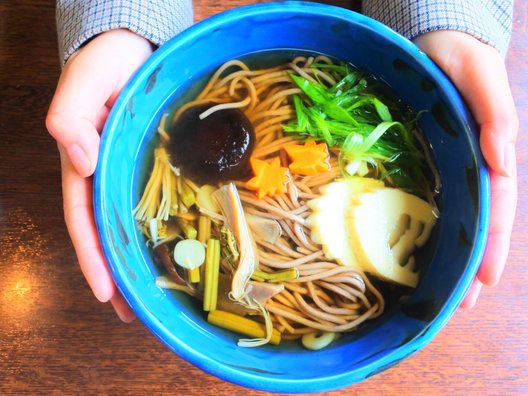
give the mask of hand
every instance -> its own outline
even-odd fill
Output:
[[[490,230],[483,260],[469,291],[460,307],[467,308],[474,306],[483,285],[494,286],[499,282],[507,259],[515,211],[517,196],[515,142],[518,129],[518,119],[508,80],[504,62],[496,50],[465,33],[445,30],[427,33],[415,38],[415,42],[451,79],[466,101],[480,128],[480,143],[482,151],[489,168],[491,184],[491,199]]]
[[[134,319],[133,313],[117,290],[105,261],[98,237],[93,215],[92,188],[92,177],[97,161],[100,137],[100,133],[111,108],[121,90],[135,70],[146,60],[153,50],[149,41],[127,30],[119,29],[106,32],[99,35],[70,57],[61,74],[46,120],[46,126],[51,135],[57,140],[61,159],[63,198],[65,221],[83,273],[95,296],[102,302],[110,301],[120,318],[127,323]]]

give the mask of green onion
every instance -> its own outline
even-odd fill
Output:
[[[296,119],[283,127],[284,132],[300,134],[312,139],[326,142],[329,146],[340,148],[340,167],[344,176],[359,174],[388,180],[391,184],[422,196],[428,195],[428,183],[424,174],[425,161],[421,146],[413,134],[417,119],[410,119],[407,109],[396,103],[373,93],[371,86],[374,80],[365,78],[363,73],[348,65],[342,64],[335,65],[315,64],[311,67],[323,69],[338,82],[331,87],[325,82],[308,80],[300,76],[291,74],[290,78],[301,89],[302,93],[293,97]]]
[[[372,105],[375,109],[378,115],[382,121],[387,122],[392,121],[392,116],[387,106],[381,101],[375,97],[365,97],[355,101],[354,103],[347,107],[347,110],[350,111],[363,107],[367,105]]]
[[[291,78],[304,93],[317,105],[321,107],[321,109],[327,116],[337,120],[353,124],[357,124],[356,120],[343,108],[332,101],[332,97],[323,84],[319,84],[313,83],[299,76],[290,75]]]

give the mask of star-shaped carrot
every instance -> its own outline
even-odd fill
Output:
[[[295,174],[305,175],[307,176],[328,171],[330,168],[328,147],[325,142],[318,144],[313,140],[307,140],[304,145],[288,145],[284,147],[285,150],[292,161],[292,162],[289,166],[290,171]]]
[[[284,193],[286,190],[286,185],[290,179],[288,168],[280,166],[280,162],[279,158],[274,158],[270,163],[256,158],[251,158],[250,163],[255,176],[246,183],[246,188],[257,192],[258,199],[263,199],[266,195],[271,196]]]

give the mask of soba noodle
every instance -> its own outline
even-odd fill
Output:
[[[253,235],[259,260],[259,271],[269,274],[295,268],[299,278],[283,281],[284,289],[268,300],[263,306],[275,329],[281,331],[283,339],[295,339],[307,334],[317,332],[346,332],[356,329],[361,323],[381,315],[384,310],[385,302],[381,292],[376,289],[365,273],[339,263],[326,257],[322,247],[310,238],[311,232],[307,219],[311,210],[307,202],[320,196],[321,188],[341,176],[338,159],[339,151],[330,147],[329,171],[309,176],[292,174],[285,193],[260,199],[240,180],[233,180],[245,213],[277,221],[283,233],[274,244]],[[282,149],[285,145],[303,142],[303,136],[283,132],[283,126],[295,120],[296,114],[291,97],[303,93],[292,81],[290,74],[301,76],[309,81],[335,85],[336,81],[329,69],[317,65],[333,65],[332,61],[324,56],[310,57],[297,57],[288,63],[266,69],[252,70],[244,63],[238,60],[228,61],[217,70],[194,100],[189,101],[179,108],[168,123],[164,115],[159,130],[162,142],[167,142],[171,139],[163,125],[176,123],[185,111],[196,106],[215,103],[198,116],[203,120],[218,111],[236,108],[241,110],[252,124],[255,134],[255,145],[251,156],[260,159],[280,158],[282,164],[286,163],[285,153]],[[199,208],[199,213],[208,217],[215,224],[221,225],[226,220],[223,216],[205,208]],[[200,188],[189,179],[190,187],[196,192]]]
[[[384,311],[384,298],[364,274],[349,267],[343,267],[335,262],[319,261],[325,256],[321,246],[317,246],[309,239],[310,231],[304,220],[309,209],[306,205],[306,197],[314,198],[318,196],[319,188],[339,176],[339,169],[336,165],[337,157],[333,155],[332,162],[334,166],[330,172],[308,177],[292,175],[293,180],[288,194],[268,197],[263,201],[255,198],[254,192],[246,189],[244,183],[236,182],[245,211],[279,221],[287,234],[275,245],[257,240],[259,258],[270,270],[296,267],[301,275],[298,279],[286,281],[286,290],[290,283],[300,286],[291,293],[287,290],[274,297],[264,307],[274,315],[274,326],[293,338],[314,330],[333,332],[349,331],[369,319],[379,316]],[[322,80],[335,85],[335,80],[322,69],[310,67],[315,63],[333,64],[329,58],[322,56],[312,57],[297,57],[290,63],[269,69],[251,70],[239,60],[228,61],[219,68],[196,99],[182,106],[175,114],[173,122],[187,109],[200,104],[212,102],[219,103],[200,116],[204,118],[216,111],[228,108],[240,108],[254,125],[256,144],[253,155],[261,158],[275,156],[284,145],[296,142],[300,139],[291,135],[284,136],[282,125],[294,119],[295,113],[288,97],[301,93],[300,89],[294,87],[288,73],[296,73],[311,81]],[[290,296],[289,307],[280,302],[284,295]],[[324,304],[316,295],[326,295],[327,300]],[[308,249],[312,254],[306,254],[303,248]],[[354,308],[338,308],[347,305]],[[273,256],[274,260],[266,259]]]

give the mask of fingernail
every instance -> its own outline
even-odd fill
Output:
[[[91,169],[91,163],[88,157],[85,152],[80,146],[76,144],[71,144],[73,145],[68,146],[66,150],[69,157],[73,165],[79,174],[84,177],[89,176]]]
[[[504,169],[507,174],[507,176],[513,176],[515,172],[516,164],[516,158],[515,145],[512,143],[508,143],[505,147],[504,151],[503,164]]]

